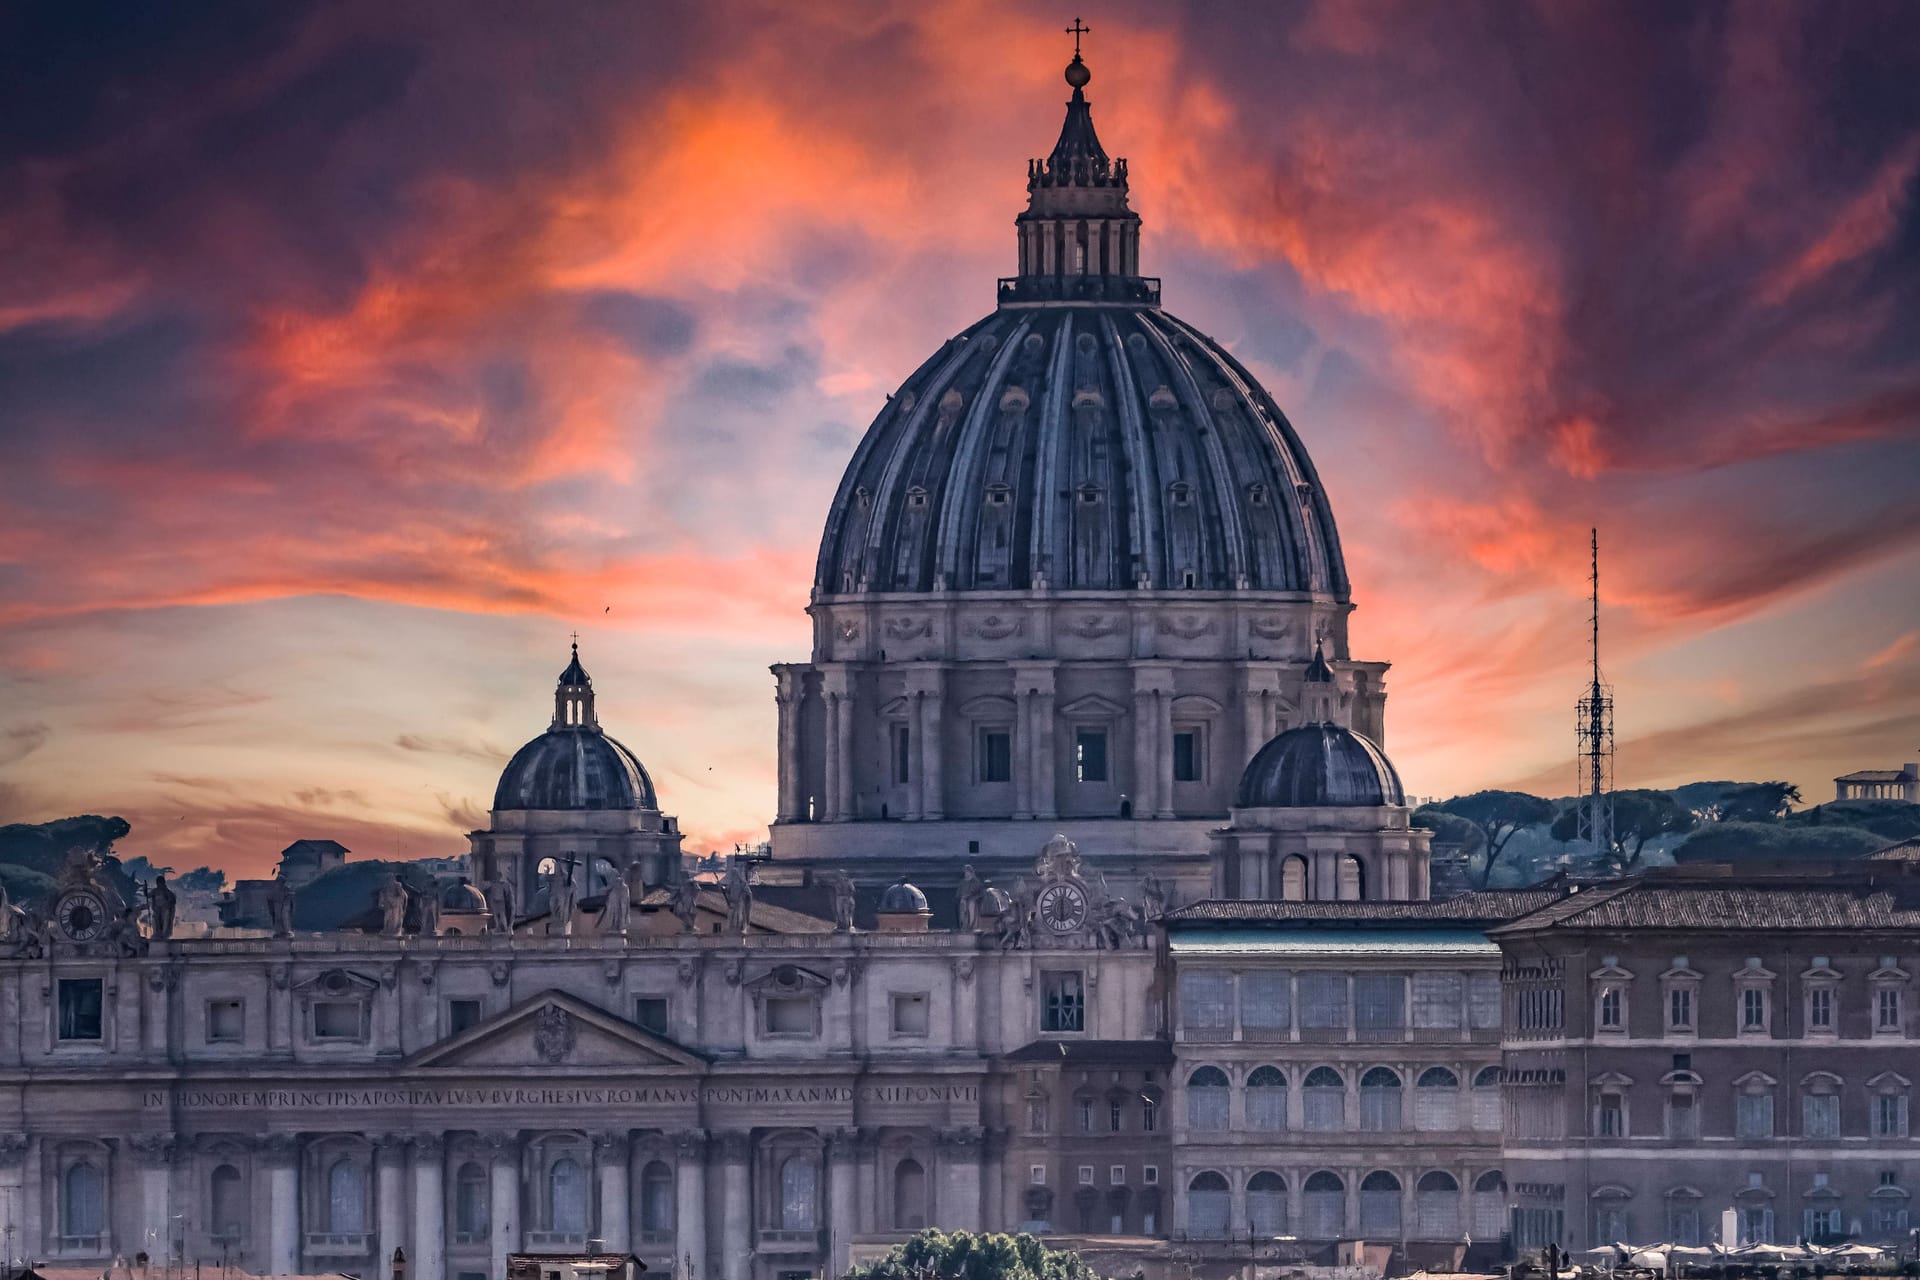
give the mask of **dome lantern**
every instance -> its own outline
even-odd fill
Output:
[[[595,732],[599,731],[591,679],[580,661],[576,634],[573,642],[570,662],[558,679],[555,698],[555,710],[552,729],[574,729]]]

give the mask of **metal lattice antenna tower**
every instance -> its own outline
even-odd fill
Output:
[[[1578,788],[1576,840],[1586,845],[1589,856],[1597,866],[1610,862],[1613,850],[1613,817],[1611,795],[1614,784],[1614,704],[1612,686],[1603,680],[1599,660],[1598,528],[1591,534],[1591,602],[1590,625],[1591,647],[1591,677],[1589,687],[1576,706]]]

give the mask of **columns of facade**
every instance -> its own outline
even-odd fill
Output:
[[[593,1144],[599,1191],[599,1236],[605,1253],[625,1254],[630,1248],[631,1199],[629,1189],[630,1142],[625,1132],[595,1135]]]
[[[942,752],[942,731],[944,695],[944,670],[938,666],[926,668],[921,674],[923,696],[919,699],[922,773],[922,816],[928,820],[936,821],[944,819],[944,776]]]
[[[858,1197],[859,1210],[857,1217],[859,1228],[863,1233],[879,1230],[877,1175],[877,1135],[872,1129],[858,1131],[855,1152],[857,1165]]]
[[[413,1242],[408,1254],[410,1280],[443,1280],[445,1269],[445,1242],[444,1139],[438,1134],[417,1136],[412,1140],[412,1195]]]
[[[144,1249],[156,1262],[175,1258],[172,1218],[173,1167],[178,1145],[175,1135],[169,1134],[137,1135],[128,1142],[140,1165],[140,1213],[137,1249]]]
[[[1156,758],[1156,742],[1157,712],[1155,692],[1144,681],[1144,673],[1136,669],[1132,719],[1133,739],[1133,765],[1130,789],[1134,816],[1145,817],[1151,815],[1158,807],[1155,785],[1159,775]]]
[[[983,1230],[1003,1231],[1015,1220],[1008,1217],[1006,1206],[1006,1171],[1004,1166],[1005,1146],[1004,1136],[999,1130],[984,1132],[981,1147],[984,1178]]]
[[[1170,687],[1156,692],[1153,711],[1155,776],[1155,804],[1153,813],[1156,818],[1170,819],[1175,816],[1173,805],[1173,694]]]
[[[981,1166],[982,1132],[978,1128],[967,1127],[941,1131],[936,1137],[939,1152],[942,1180],[938,1200],[929,1216],[929,1222],[939,1222],[944,1230],[962,1230],[976,1232],[981,1230],[982,1188]]]
[[[521,1207],[520,1141],[516,1134],[491,1134],[484,1139],[491,1150],[489,1219],[491,1235],[492,1275],[505,1276],[507,1255],[520,1249]]]
[[[830,1136],[828,1151],[829,1167],[829,1274],[841,1275],[850,1267],[850,1245],[858,1231],[858,1204],[855,1197],[858,1130],[842,1128],[834,1131]]]
[[[409,1194],[406,1184],[406,1141],[405,1137],[389,1135],[377,1140],[375,1150],[376,1194],[378,1237],[377,1276],[390,1276],[395,1250],[405,1250],[405,1211]]]
[[[12,1237],[0,1241],[0,1249],[11,1255],[4,1260],[10,1271],[16,1259],[39,1257],[37,1236],[30,1244],[27,1239],[33,1218],[33,1208],[28,1199],[28,1183],[37,1184],[37,1179],[27,1178],[29,1140],[23,1133],[0,1133],[0,1215],[0,1226],[15,1225],[18,1229]]]
[[[1048,820],[1057,816],[1055,796],[1054,707],[1055,663],[1015,666],[1014,682],[1020,710],[1019,733],[1015,756],[1017,816]]]
[[[298,1182],[298,1145],[292,1135],[271,1135],[265,1145],[269,1210],[268,1247],[268,1268],[275,1275],[300,1275],[300,1200]]]
[[[722,1167],[722,1236],[725,1243],[722,1252],[721,1280],[748,1280],[748,1262],[754,1248],[755,1237],[751,1210],[750,1137],[745,1132],[726,1132],[718,1137]]]
[[[1033,696],[1016,671],[1016,712],[1011,767],[1015,792],[1013,817],[1019,821],[1033,818],[1034,740],[1032,713]]]
[[[708,1274],[708,1262],[706,1162],[708,1143],[705,1131],[693,1130],[680,1133],[675,1138],[676,1162],[675,1182],[676,1204],[675,1229],[677,1259],[688,1267],[687,1280],[699,1280]]]

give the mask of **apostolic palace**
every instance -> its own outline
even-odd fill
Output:
[[[505,765],[466,877],[423,893],[392,879],[345,928],[302,928],[285,882],[265,886],[266,926],[175,937],[170,909],[124,902],[95,856],[75,856],[49,908],[0,920],[0,1202],[8,1257],[101,1267],[142,1254],[271,1274],[389,1275],[398,1252],[414,1280],[494,1280],[511,1252],[627,1252],[686,1280],[791,1280],[832,1275],[924,1226],[1045,1231],[1154,1276],[1240,1273],[1252,1262],[1454,1268],[1549,1244],[1905,1235],[1920,1164],[1911,1125],[1920,880],[1912,850],[1814,872],[1699,867],[1440,898],[1385,743],[1385,664],[1349,654],[1350,590],[1330,500],[1292,422],[1232,354],[1167,311],[1143,263],[1127,168],[1097,138],[1076,53],[1065,123],[1048,156],[1030,163],[1014,273],[997,282],[997,304],[900,383],[856,450],[827,517],[812,591],[812,656],[777,668],[779,786],[769,852],[698,876],[644,765],[603,727],[578,648],[557,682],[550,724]]]

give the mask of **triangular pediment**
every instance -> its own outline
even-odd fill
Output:
[[[480,1069],[507,1068],[634,1068],[703,1069],[708,1061],[700,1054],[564,992],[549,989],[415,1054],[406,1065],[413,1067]]]

